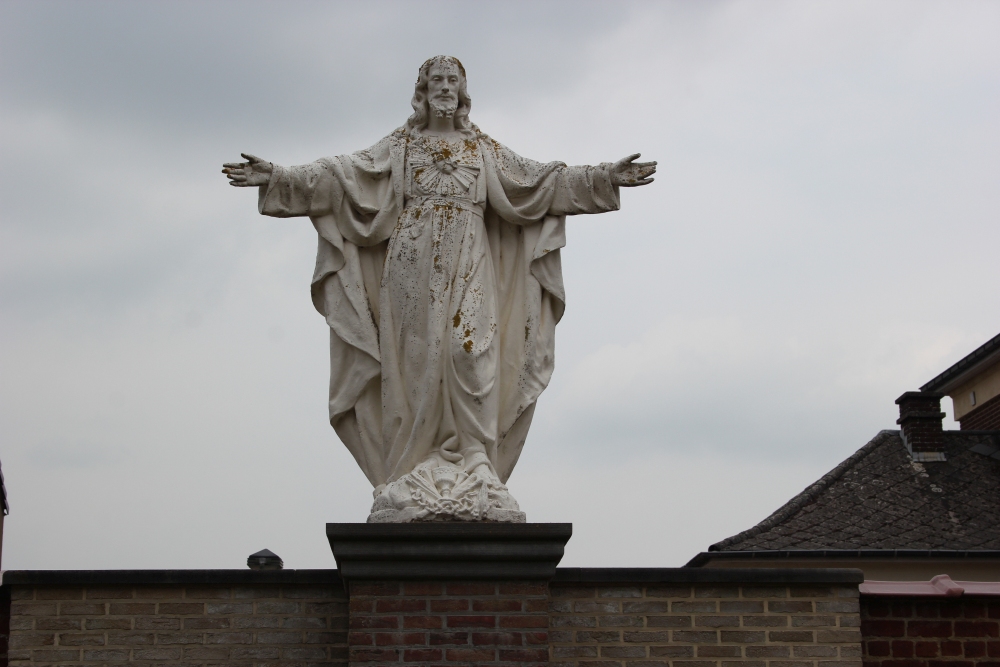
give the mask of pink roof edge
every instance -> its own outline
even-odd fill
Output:
[[[867,580],[859,586],[860,594],[896,596],[935,596],[954,597],[964,595],[977,595],[1000,596],[1000,582],[954,581],[947,575],[937,575],[929,581],[873,581]]]

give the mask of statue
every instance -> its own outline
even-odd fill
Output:
[[[480,131],[468,118],[471,106],[464,67],[455,57],[437,56],[421,65],[412,103],[414,111],[405,124],[367,150],[286,168],[244,153],[245,162],[224,164],[231,186],[259,188],[258,212],[275,217],[310,216],[320,239],[312,287],[313,303],[330,326],[330,422],[375,488],[370,522],[453,520],[522,522],[526,519],[505,484],[522,450],[538,397],[548,383],[554,366],[554,330],[565,309],[559,249],[565,245],[565,216],[618,210],[619,187],[650,184],[657,163],[636,163],[639,153],[610,164],[568,167],[558,162],[543,164],[521,157]]]

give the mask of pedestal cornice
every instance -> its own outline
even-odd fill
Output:
[[[521,524],[448,522],[444,523],[371,524],[327,524],[327,536],[341,575],[346,582],[352,580],[486,579],[547,580],[552,578],[564,553],[564,548],[572,533],[572,523],[527,523]]]

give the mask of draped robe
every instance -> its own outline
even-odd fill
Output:
[[[394,236],[401,233],[410,201],[407,196],[406,173],[407,148],[414,134],[402,127],[366,150],[287,168],[275,165],[268,185],[260,187],[259,212],[274,217],[310,216],[319,238],[316,267],[312,283],[312,300],[330,328],[330,376],[329,415],[331,424],[375,488],[393,482],[409,472],[443,443],[396,443],[392,425],[415,419],[407,395],[393,388],[392,376],[399,373],[399,322],[390,327],[380,320],[396,276],[385,256]],[[491,367],[491,424],[482,447],[501,482],[507,480],[521,452],[539,395],[549,383],[554,364],[554,330],[566,307],[559,250],[565,245],[565,215],[613,211],[619,208],[618,187],[611,184],[610,165],[568,167],[561,162],[541,163],[523,158],[474,128],[466,136],[477,143],[483,164],[472,195],[482,208],[482,221],[464,242],[478,246],[488,269],[479,304],[493,314],[497,327],[483,343],[496,358]],[[414,391],[439,391],[434,386],[410,388]]]

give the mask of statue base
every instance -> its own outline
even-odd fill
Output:
[[[572,524],[528,523],[497,523],[454,521],[439,521],[422,523],[374,523],[327,524],[327,536],[341,576],[346,583],[357,580],[397,581],[435,579],[444,581],[465,580],[547,580],[554,576],[566,543],[572,535]]]
[[[410,508],[402,510],[390,509],[372,512],[367,519],[368,524],[442,522],[453,522],[474,521],[484,523],[513,523],[522,524],[526,523],[526,513],[518,511],[493,509],[487,510],[480,519],[464,519],[446,514],[434,514],[427,516],[421,516],[422,512]]]
[[[417,467],[410,473],[376,490],[375,499],[367,523],[462,522],[525,523],[526,517],[506,487],[487,466],[483,465],[470,473],[456,466],[440,465],[433,460]]]

